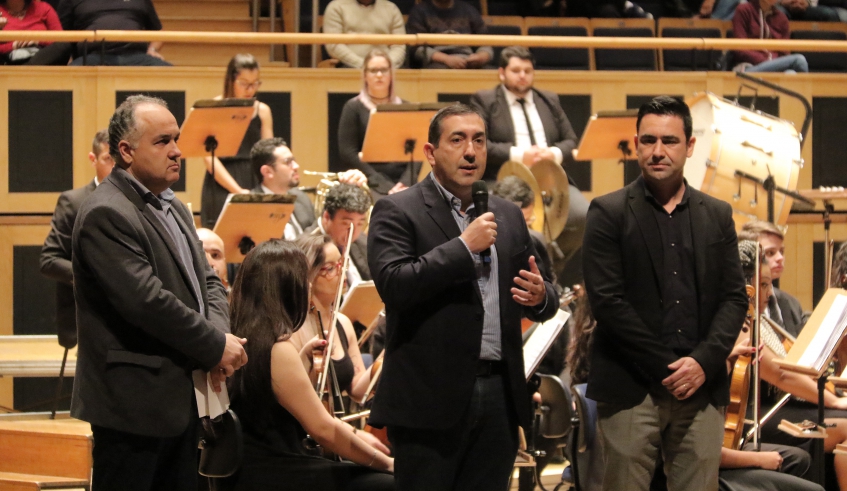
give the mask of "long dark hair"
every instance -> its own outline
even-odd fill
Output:
[[[230,98],[234,97],[234,92],[233,85],[239,73],[243,70],[259,70],[259,63],[252,54],[246,53],[248,54],[237,54],[229,61],[225,77],[223,98]]]
[[[248,253],[240,268],[231,293],[231,311],[230,324],[232,334],[248,339],[245,347],[249,362],[235,374],[229,383],[234,399],[241,398],[248,402],[244,405],[252,414],[245,415],[258,423],[276,403],[271,384],[271,351],[274,344],[287,339],[302,326],[308,311],[308,268],[305,256],[294,244],[281,240],[271,240],[261,244]]]
[[[567,365],[570,371],[572,385],[586,383],[590,369],[590,355],[596,323],[586,294],[576,296],[572,326],[571,343],[568,350],[567,359]]]

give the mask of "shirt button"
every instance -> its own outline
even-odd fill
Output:
[[[674,270],[673,275],[677,275],[677,272],[675,271]]]
[[[681,302],[678,300],[674,303],[678,304]]]
[[[680,330],[679,328],[678,333],[681,333],[681,329]]]
[[[675,247],[675,242],[672,242],[671,245],[673,247]]]

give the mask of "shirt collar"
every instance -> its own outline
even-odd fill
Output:
[[[261,188],[264,194],[275,194],[274,192],[263,184],[261,184]]]
[[[677,205],[677,207],[683,207],[687,206],[689,201],[690,195],[690,188],[688,184],[686,179],[684,179],[684,191],[683,196],[681,200]],[[641,177],[641,182],[644,189],[646,199],[655,205],[659,205],[659,204],[646,185],[646,181]]]
[[[470,212],[470,211],[474,206],[472,202],[466,211],[463,214],[461,210],[462,204],[460,199],[448,191],[438,180],[431,171],[430,176],[433,181],[447,203],[447,205],[461,216]]]
[[[169,188],[165,190],[157,196],[155,195],[148,189],[129,172],[122,168],[118,168],[117,171],[123,174],[130,184],[144,201],[158,210],[168,211],[175,196],[174,191]]]
[[[506,88],[505,85],[501,84],[501,88],[505,94],[506,99],[509,106],[515,105],[517,103],[518,97],[513,93]],[[530,106],[534,104],[533,92],[531,88],[523,99],[526,101],[526,105],[530,105]]]
[[[96,175],[94,178],[95,187],[99,186],[101,182]]]

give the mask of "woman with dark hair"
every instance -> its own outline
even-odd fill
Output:
[[[325,345],[324,340],[314,340],[298,351],[290,339],[302,326],[309,309],[309,269],[305,256],[295,244],[280,240],[272,240],[259,245],[246,256],[232,289],[231,304],[231,329],[233,334],[247,339],[246,350],[250,359],[249,369],[237,371],[229,385],[233,410],[239,415],[244,429],[245,451],[241,470],[230,479],[235,490],[366,490],[393,490],[393,461],[362,439],[353,428],[330,415],[321,404],[304,367],[311,363],[311,351]],[[351,462],[332,461],[316,455],[306,447],[307,435],[323,448]]]
[[[847,242],[843,242],[836,252],[833,261],[830,286],[838,288],[847,288]]]
[[[329,235],[302,235],[295,242],[306,256],[309,266],[310,300],[310,311],[300,331],[292,337],[292,342],[299,350],[315,339],[322,338],[321,329],[325,332],[329,332],[333,306],[341,277],[342,256]],[[363,398],[370,382],[370,371],[365,368],[359,348],[355,331],[349,318],[339,312],[335,326],[336,334],[331,357],[339,387],[357,402]],[[387,453],[388,448],[382,447],[375,439],[370,442]],[[311,369],[310,376],[314,378],[318,375]]]
[[[0,17],[5,23],[5,27],[0,27],[6,30],[26,31],[63,30],[57,14],[51,5],[44,1],[38,0],[1,0],[0,5]],[[35,56],[41,49],[53,43],[46,41],[22,41],[0,42],[0,64],[41,64]],[[69,52],[63,61],[66,65],[69,58]]]
[[[246,194],[258,184],[250,159],[250,152],[254,144],[260,140],[273,137],[273,123],[271,111],[268,105],[257,100],[254,104],[254,112],[237,154],[231,157],[216,158],[214,164],[214,179],[211,174],[213,163],[210,157],[204,158],[207,170],[203,184],[201,208],[202,227],[213,229],[224,204],[228,194]],[[223,94],[214,98],[217,100],[231,98],[241,98],[248,99],[255,98],[261,84],[259,65],[254,56],[250,54],[237,54],[230,60],[226,71]]]
[[[376,198],[404,190],[412,180],[412,176],[416,177],[421,165],[411,165],[407,162],[383,163],[374,166],[362,160],[361,153],[370,116],[377,106],[384,104],[400,104],[405,102],[395,95],[394,68],[388,53],[380,49],[374,49],[367,54],[363,63],[363,85],[360,93],[345,104],[339,120],[338,143],[340,161],[344,170],[359,169],[366,175],[369,187]]]

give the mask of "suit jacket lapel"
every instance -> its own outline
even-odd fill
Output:
[[[646,200],[643,185],[640,178],[630,185],[627,195],[629,201],[629,205],[636,219],[649,253],[653,267],[654,273],[660,285],[662,277],[661,273],[663,266],[662,254],[663,249],[660,232],[650,204]]]
[[[445,198],[430,177],[426,177],[421,184],[420,189],[428,214],[444,234],[448,240],[452,240],[460,235],[460,230],[453,217],[451,209],[449,207]]]
[[[541,120],[548,147],[552,147],[559,140],[558,133],[558,127],[551,111],[546,97],[537,90],[532,88],[535,106]]]
[[[496,99],[495,108],[496,112],[491,116],[491,120],[498,121],[497,127],[502,131],[502,135],[495,135],[498,140],[509,141],[515,143],[515,131],[510,108],[502,85],[498,85],[494,92]],[[493,131],[490,127],[488,131]]]
[[[189,224],[183,214],[182,204],[177,198],[172,203],[175,218],[178,225],[185,237],[191,252],[191,257],[194,270],[200,289],[201,298],[197,301],[204,303],[204,312],[208,312],[207,295],[207,288],[205,279],[206,275],[206,269],[205,252],[200,248],[197,240],[191,240],[196,238],[196,232],[193,224]],[[190,280],[186,276],[186,282]]]

